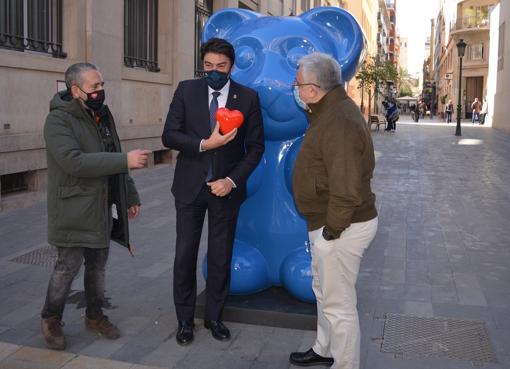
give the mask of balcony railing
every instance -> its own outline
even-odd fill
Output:
[[[450,23],[450,31],[455,31],[475,29],[488,29],[490,21],[488,16],[463,16],[465,17],[460,17],[454,22]]]

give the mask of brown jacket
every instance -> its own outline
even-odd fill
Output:
[[[302,143],[295,165],[293,175],[293,189],[296,205],[307,220],[309,232],[326,226],[333,235],[337,236],[352,223],[368,221],[376,217],[375,196],[372,192],[370,184],[375,164],[373,143],[367,124],[353,100],[348,97],[343,87],[339,86],[328,92],[317,104],[310,104],[309,126]]]

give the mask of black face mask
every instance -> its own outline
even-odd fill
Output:
[[[204,77],[210,87],[215,90],[221,90],[229,80],[229,73],[221,72],[217,70],[213,70],[205,72],[205,77]]]
[[[102,108],[105,100],[105,93],[104,89],[102,90],[95,91],[90,93],[87,93],[80,88],[80,90],[86,94],[88,99],[84,102],[86,106],[92,110],[92,111],[97,112]]]

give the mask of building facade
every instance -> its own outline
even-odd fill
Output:
[[[378,19],[377,15],[379,10],[379,0],[344,0],[342,3],[342,7],[350,12],[358,21],[365,35],[367,42],[367,51],[366,56],[376,56],[378,49],[377,43],[378,33]],[[346,89],[349,96],[355,101],[358,106],[361,106],[362,94],[365,101],[363,105],[368,107],[368,94],[362,92],[357,81],[354,77],[352,80],[348,82]]]
[[[408,71],[408,38],[406,37],[401,37],[400,40],[400,47],[399,64],[399,68],[400,68],[405,71]]]
[[[399,50],[399,46],[396,27],[396,0],[386,0],[386,4],[388,11],[390,23],[389,36],[389,59],[398,67]]]
[[[441,55],[436,55],[437,65],[435,74],[438,100],[438,111],[444,111],[444,101],[451,100],[456,106],[460,92],[462,110],[461,115],[462,119],[470,119],[472,114],[470,106],[476,97],[481,101],[487,95],[487,88],[490,47],[489,37],[490,23],[490,14],[499,1],[495,0],[465,0],[461,1],[449,1],[444,3],[445,8],[443,14],[451,14],[451,19],[445,18],[445,35],[440,41],[445,43],[435,50],[441,51]],[[460,62],[456,45],[462,38],[467,45],[463,59],[462,82],[462,90],[458,91],[459,66]]]
[[[75,0],[71,1],[51,0],[38,2],[27,0],[5,0],[0,8],[0,89],[5,92],[0,98],[0,208],[5,207],[11,194],[23,193],[23,198],[35,193],[43,199],[46,187],[46,153],[42,131],[50,100],[57,91],[65,89],[64,72],[72,64],[85,61],[98,64],[105,80],[106,102],[112,110],[124,150],[144,148],[154,151],[150,165],[167,162],[171,159],[170,152],[163,147],[160,138],[170,101],[178,82],[200,74],[198,50],[201,29],[212,12],[225,7],[237,7],[250,9],[271,15],[289,15],[331,2],[326,1],[266,0],[195,0],[119,0],[99,1]]]

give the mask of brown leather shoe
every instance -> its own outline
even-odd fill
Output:
[[[46,346],[51,349],[58,350],[64,350],[66,346],[66,343],[62,328],[64,324],[57,315],[53,317],[42,319],[41,330]]]
[[[113,324],[109,320],[107,316],[100,313],[96,319],[91,319],[85,316],[85,322],[88,329],[92,330],[101,335],[109,339],[118,339],[120,336],[120,332],[118,328]]]

